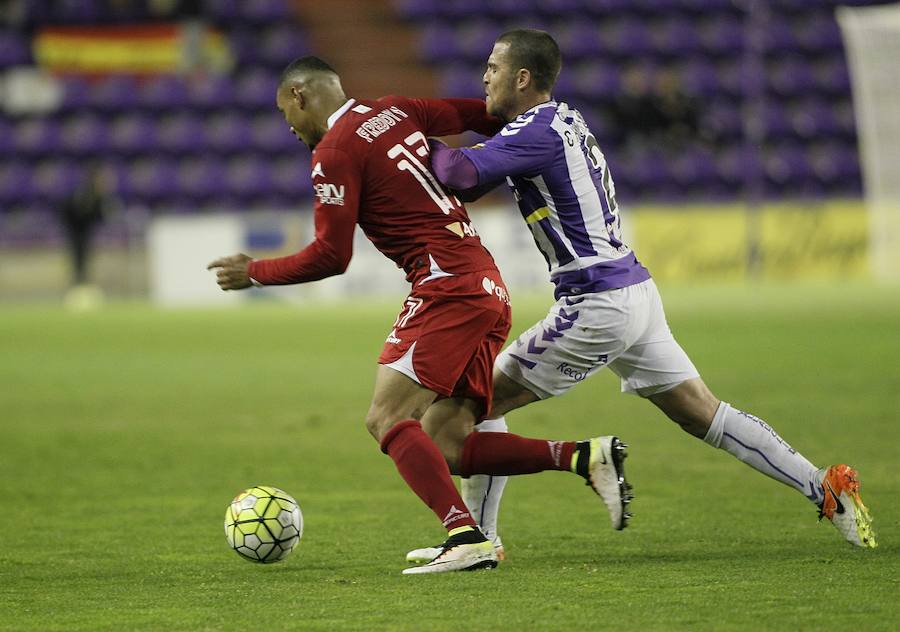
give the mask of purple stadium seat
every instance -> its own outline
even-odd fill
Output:
[[[709,54],[724,56],[737,54],[743,49],[744,39],[744,30],[740,19],[724,14],[714,17],[705,19],[699,26],[699,38],[704,51]]]
[[[702,15],[706,15],[714,13],[733,10],[735,6],[734,0],[679,0],[681,10]]]
[[[52,15],[51,6],[56,0],[28,0],[30,1],[21,3],[23,11],[23,18],[25,23],[33,24],[38,23],[44,23],[50,21]]]
[[[848,159],[848,156],[855,156],[856,150],[855,146],[848,147],[839,142],[829,141],[831,142],[816,143],[810,147],[810,161],[815,177],[827,187],[841,190],[852,189],[856,187],[859,181],[860,173],[858,159]],[[841,186],[840,181],[847,181]]]
[[[235,57],[238,64],[245,69],[249,66],[255,66],[262,63],[258,32],[256,29],[249,27],[242,22],[238,27],[231,29],[228,34],[228,38],[232,52]]]
[[[492,22],[481,21],[473,24],[466,24],[457,28],[454,36],[455,44],[462,59],[471,63],[484,64],[490,54],[498,35],[504,31]]]
[[[840,132],[840,127],[829,104],[823,101],[812,99],[807,99],[796,104],[788,109],[788,115],[793,132],[798,136],[804,139],[823,139],[830,136],[837,136]]]
[[[118,155],[134,155],[155,152],[157,145],[157,131],[155,121],[147,116],[135,113],[121,115],[114,119],[109,130],[109,149]]]
[[[769,21],[763,34],[765,43],[766,50],[773,53],[787,53],[796,51],[798,46],[797,37],[792,26],[787,20],[779,19],[773,19]]]
[[[284,195],[298,200],[312,197],[312,187],[310,179],[310,166],[308,158],[301,154],[294,158],[285,158],[274,161],[271,167],[271,175],[274,189]]]
[[[724,95],[733,98],[742,98],[747,88],[747,83],[740,59],[726,58],[715,63],[715,72],[717,84],[720,92],[719,96]]]
[[[138,83],[133,77],[126,75],[111,75],[101,81],[92,84],[89,92],[88,105],[93,109],[108,111],[128,110],[138,105]]]
[[[236,93],[236,101],[239,105],[248,109],[254,109],[261,108],[272,109],[274,104],[276,90],[278,83],[278,75],[259,68],[243,73],[237,80]]]
[[[144,201],[148,203],[163,196],[167,187],[174,181],[175,171],[160,159],[140,158],[129,165],[126,170],[126,175],[122,183],[121,192],[126,196]]]
[[[74,76],[72,77],[64,77],[60,79],[63,91],[63,101],[61,105],[61,109],[66,110],[74,110],[87,107],[91,104],[91,85],[85,78]]]
[[[105,15],[106,4],[100,0],[82,0],[78,2],[57,2],[50,5],[52,20],[58,23],[69,24],[85,24],[102,22]]]
[[[36,164],[33,180],[35,192],[35,197],[50,203],[58,203],[65,199],[73,193],[82,180],[82,170],[67,161],[50,160]]]
[[[245,0],[238,5],[242,8],[240,12],[242,17],[256,23],[261,24],[270,23],[290,18],[291,14],[291,10],[289,4],[289,0]]]
[[[627,177],[638,193],[652,193],[656,196],[661,185],[669,179],[668,167],[666,159],[660,151],[643,148],[631,148],[625,150],[615,159],[618,165],[615,178],[622,178],[623,171],[627,173]]]
[[[689,58],[676,66],[676,71],[683,89],[690,94],[705,98],[714,97],[718,95],[721,89],[719,77],[714,66],[703,58]]]
[[[525,15],[531,16],[538,12],[547,15],[561,15],[560,5],[571,4],[579,0],[491,0],[491,2],[480,2],[481,11],[497,20],[513,19]]]
[[[195,152],[206,147],[206,130],[202,120],[192,115],[184,113],[180,113],[158,120],[157,124],[158,136],[157,147],[162,151],[177,154]]]
[[[718,179],[723,185],[738,189],[745,183],[748,178],[753,178],[753,174],[761,171],[762,167],[761,156],[755,151],[751,150],[739,143],[735,143],[721,148],[716,152],[715,163]]]
[[[609,102],[617,95],[621,88],[621,76],[618,68],[614,65],[594,62],[580,65],[573,73],[573,88],[578,98],[593,101],[602,101]]]
[[[849,98],[845,98],[836,101],[832,103],[832,114],[838,126],[838,133],[847,138],[855,139],[856,135],[856,126],[855,115],[852,102]]]
[[[392,4],[397,12],[406,19],[423,22],[440,17],[441,6],[444,3],[439,0],[393,0]]]
[[[604,29],[604,35],[602,39],[605,49],[626,59],[632,59],[636,56],[648,55],[654,52],[653,42],[647,24],[642,20],[627,17],[619,20],[608,30]]]
[[[246,117],[235,111],[225,112],[226,113],[215,114],[205,121],[206,148],[220,152],[232,152],[244,150],[252,145],[252,137],[249,123]]]
[[[238,0],[215,0],[213,1],[204,2],[204,13],[216,22],[224,24],[238,23],[242,21],[241,10],[242,1]]]
[[[826,52],[836,50],[842,50],[843,46],[841,31],[833,15],[829,12],[823,12],[812,15],[803,15],[796,20],[794,28],[798,45],[805,50],[811,52]]]
[[[716,179],[716,170],[715,157],[710,150],[700,147],[694,147],[678,153],[670,162],[672,179],[683,188],[694,187],[701,187],[710,183]]]
[[[250,139],[246,146],[251,146],[257,151],[261,152],[284,151],[298,151],[302,150],[300,142],[291,132],[287,123],[279,113],[261,114],[254,117],[250,123],[249,135]]]
[[[562,16],[578,15],[580,12],[584,11],[592,4],[591,0],[530,0],[531,5],[530,10],[541,14],[549,18],[558,18]],[[509,13],[514,15],[519,12],[514,8]]]
[[[441,4],[441,14],[443,18],[455,21],[462,19],[469,19],[473,16],[479,16],[484,12],[485,4],[482,0],[445,0]]]
[[[309,46],[305,33],[298,27],[288,24],[282,24],[265,29],[258,35],[259,57],[263,63],[280,71],[295,58],[308,54]]]
[[[7,29],[0,29],[0,68],[21,65],[26,65],[31,63],[30,45],[28,40],[23,34]]]
[[[108,176],[113,195],[120,199],[126,204],[131,202],[130,195],[130,191],[128,191],[128,170],[126,165],[117,161],[115,162],[106,162],[104,166]]]
[[[680,16],[666,20],[652,28],[650,37],[655,51],[666,55],[681,57],[698,53],[703,51],[698,32],[692,21]]]
[[[575,21],[566,23],[560,27],[553,30],[563,55],[566,63],[575,63],[583,58],[596,56],[600,54],[610,46],[610,42],[604,40],[604,34],[598,24],[588,21]]]
[[[100,154],[106,150],[108,141],[108,129],[105,123],[96,115],[88,113],[73,116],[64,121],[61,126],[60,137],[60,148],[69,155],[81,157]]]
[[[0,118],[0,161],[6,155],[12,152],[14,136],[13,133],[13,122],[4,117]]]
[[[192,108],[216,110],[231,105],[234,99],[235,88],[233,80],[229,75],[210,74],[206,76],[193,78],[188,85],[188,99]]]
[[[464,52],[456,37],[456,33],[452,26],[442,23],[437,23],[429,25],[420,31],[417,47],[420,56],[426,63],[433,63],[457,61],[464,56]]]
[[[720,99],[707,102],[702,110],[702,127],[707,130],[719,142],[729,142],[739,138],[743,135],[743,121],[740,106],[728,99]]]
[[[581,5],[581,10],[588,15],[592,15],[606,19],[612,19],[616,16],[633,11],[633,0],[584,0]]]
[[[768,101],[760,108],[755,105],[748,106],[753,123],[761,125],[763,132],[765,138],[778,140],[783,138],[792,134],[793,130],[787,112],[784,108],[782,103],[778,101]]]
[[[211,156],[185,158],[179,162],[175,181],[179,192],[189,196],[198,202],[202,204],[205,198],[211,197],[221,190],[227,187],[224,167],[219,160]]]
[[[483,98],[484,94],[484,88],[479,72],[479,68],[473,65],[469,66],[454,65],[445,67],[440,70],[440,94],[450,97]]]
[[[252,156],[243,156],[230,160],[227,166],[225,178],[229,192],[240,199],[252,201],[256,197],[264,196],[272,192],[274,188],[270,165],[263,159],[259,159]]]
[[[813,172],[803,147],[799,145],[785,144],[768,149],[763,156],[765,173],[769,181],[779,187],[793,187],[792,183],[797,184],[803,183],[810,178]]]
[[[167,75],[163,75],[146,81],[141,87],[139,95],[139,102],[141,106],[153,109],[177,109],[186,106],[189,102],[187,87],[186,81],[180,77]]]
[[[33,170],[19,159],[14,161],[0,162],[0,202],[4,209],[31,199],[33,194]]]
[[[805,59],[795,56],[789,56],[781,59],[773,64],[768,72],[770,87],[781,97],[805,96],[814,93],[816,84],[811,68]]]
[[[48,118],[33,118],[23,120],[15,126],[13,134],[13,150],[26,156],[36,156],[52,154],[59,150],[59,125],[56,120]]]
[[[850,95],[851,83],[848,66],[842,54],[832,54],[823,60],[814,62],[811,70],[818,91],[825,94],[840,97],[846,97]]]

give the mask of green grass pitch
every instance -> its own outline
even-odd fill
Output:
[[[379,350],[403,297],[389,304],[318,304],[297,308],[263,302],[230,311],[159,311],[140,306],[114,306],[93,313],[73,314],[50,308],[4,306],[0,312],[0,630],[129,630],[230,629],[367,630],[601,630],[895,630],[900,617],[900,294],[895,287],[751,287],[739,288],[663,288],[671,326],[716,394],[770,422],[788,442],[818,464],[846,461],[859,468],[881,546],[874,551],[853,549],[828,523],[817,524],[814,509],[803,497],[681,432],[646,402],[619,393],[615,376],[603,372],[565,396],[509,415],[514,432],[561,440],[615,432],[631,445],[627,464],[636,494],[632,527],[612,532],[605,510],[576,476],[554,472],[512,480],[500,523],[509,558],[494,571],[419,577],[400,576],[406,550],[443,539],[435,518],[409,491],[363,427]],[[288,561],[266,567],[245,562],[227,548],[222,526],[226,505],[236,493],[253,484],[278,485],[300,500],[306,523],[304,538]],[[516,333],[543,315],[547,300],[514,301]]]

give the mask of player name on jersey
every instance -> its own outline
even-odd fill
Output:
[[[409,117],[406,113],[397,106],[391,106],[363,122],[356,130],[356,134],[370,143],[377,137],[392,127],[398,122]]]

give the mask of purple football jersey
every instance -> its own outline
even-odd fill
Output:
[[[649,279],[650,275],[622,239],[619,213],[615,198],[615,187],[603,154],[580,113],[564,103],[549,101],[527,111],[505,126],[499,133],[482,144],[462,150],[477,168],[479,185],[506,179],[514,194],[521,213],[547,263],[557,296],[602,291],[630,286]]]

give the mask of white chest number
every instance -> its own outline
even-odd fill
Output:
[[[421,159],[426,157],[429,152],[427,140],[423,133],[418,131],[404,138],[404,144],[397,144],[390,148],[387,153],[388,157],[393,160],[399,158],[396,163],[398,170],[410,172],[426,192],[445,214],[449,214],[455,209],[460,208],[461,204],[455,196],[448,195],[436,178],[428,169]]]

